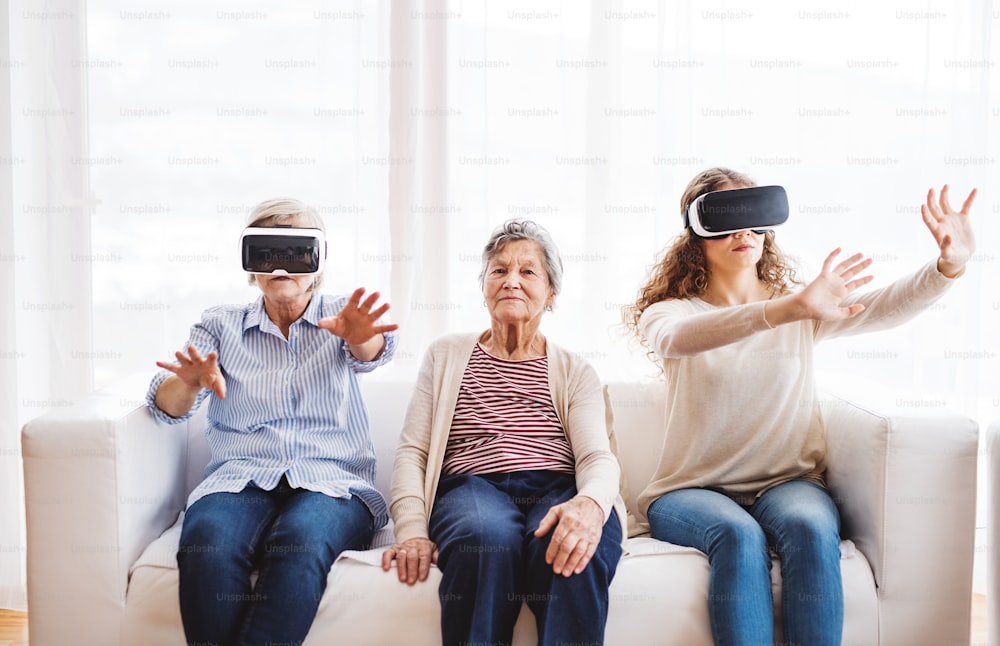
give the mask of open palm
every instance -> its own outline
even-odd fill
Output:
[[[975,252],[976,245],[969,215],[970,210],[977,193],[976,189],[972,190],[963,204],[961,210],[956,212],[949,203],[948,196],[949,187],[945,184],[937,200],[934,188],[928,191],[926,203],[921,205],[921,214],[924,222],[933,236],[940,250],[939,270],[948,275],[955,275],[959,273]]]
[[[364,294],[364,288],[359,288],[353,292],[345,307],[335,316],[319,320],[318,326],[328,330],[335,335],[341,338],[350,345],[361,345],[378,335],[398,328],[397,324],[378,325],[377,321],[390,307],[387,302],[374,310],[372,309],[379,297],[379,292],[374,292],[361,303],[361,298]]]
[[[865,307],[859,303],[845,307],[841,305],[848,295],[873,279],[871,275],[854,278],[872,264],[871,258],[864,258],[862,254],[855,254],[835,265],[836,259],[842,250],[838,247],[826,257],[820,275],[807,285],[797,297],[804,310],[804,318],[816,320],[836,320],[845,319],[860,313]]]
[[[156,365],[171,372],[189,387],[194,388],[211,388],[220,399],[225,399],[226,383],[218,363],[218,354],[214,350],[203,358],[193,345],[189,345],[187,355],[179,351],[175,353],[178,363],[172,364],[157,361]]]

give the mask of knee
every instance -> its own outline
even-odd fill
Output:
[[[287,567],[302,567],[324,573],[329,570],[339,553],[344,549],[333,532],[327,531],[323,523],[313,523],[303,519],[293,520],[279,517],[262,547],[262,558],[271,562],[280,561]]]
[[[622,554],[622,546],[621,542],[622,532],[616,513],[613,512],[603,527],[601,536],[590,559],[581,573],[567,578],[568,582],[579,578],[610,582],[615,573]],[[550,573],[554,567],[545,560],[554,532],[553,530],[541,537],[530,535],[526,539],[524,560],[527,567]]]
[[[482,554],[511,553],[520,550],[522,539],[517,527],[499,523],[491,523],[481,522],[477,518],[463,524],[464,531],[460,532],[451,543],[465,548],[467,552],[474,554]]]
[[[521,552],[522,538],[516,527],[500,523],[488,523],[476,518],[468,518],[465,522],[459,523],[445,542],[439,545],[442,560],[456,559],[466,562],[500,558],[511,559]]]
[[[278,515],[269,533],[268,543],[275,546],[280,546],[285,553],[308,553],[330,542],[332,538],[332,534],[324,524],[311,522],[308,518],[286,515]]]
[[[372,516],[365,505],[358,499],[334,499],[318,493],[309,492],[310,503],[293,509],[287,509],[278,514],[268,534],[268,543],[282,551],[283,556],[308,558],[315,555],[321,560],[332,562],[343,550],[362,549],[370,543],[373,531]]]
[[[227,523],[215,514],[207,513],[199,513],[189,510],[184,516],[180,538],[181,542],[202,543],[212,541],[218,541],[224,535]]]
[[[787,520],[776,542],[776,550],[780,554],[787,554],[791,552],[812,554],[818,556],[826,556],[839,558],[840,536],[836,526],[825,519],[810,515],[801,515]]]
[[[767,557],[768,552],[766,536],[762,527],[748,514],[745,518],[728,518],[708,528],[706,543],[710,557],[719,550],[725,550],[730,553],[736,553],[747,556],[758,556]]]
[[[235,559],[250,557],[238,547],[239,542],[232,540],[232,531],[219,519],[209,514],[185,519],[178,547],[177,558],[179,567],[184,567],[185,563],[197,563],[199,567],[209,567],[214,563],[230,562]]]

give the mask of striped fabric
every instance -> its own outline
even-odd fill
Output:
[[[204,400],[209,398],[206,434],[212,457],[203,482],[189,495],[188,506],[211,492],[239,492],[249,483],[270,491],[285,474],[291,485],[340,498],[356,495],[369,507],[379,528],[388,521],[386,503],[375,487],[375,452],[368,429],[368,414],[361,397],[357,373],[368,372],[391,360],[396,344],[396,333],[387,333],[385,350],[373,362],[360,362],[352,356],[343,340],[316,326],[319,319],[337,314],[347,302],[347,297],[315,295],[300,320],[292,324],[287,341],[263,310],[263,297],[246,306],[225,306],[208,309],[192,328],[189,342],[203,355],[217,350],[227,389],[225,400],[220,400],[210,391],[203,388],[189,414],[173,419],[155,406],[155,390],[171,373],[165,370],[153,377],[146,400],[155,417],[170,424],[187,420]]]
[[[464,372],[443,463],[443,474],[473,474],[500,473],[529,470],[546,470],[574,474],[575,462],[571,448],[554,408],[548,382],[548,357],[519,361],[508,361],[491,356],[477,343]]]

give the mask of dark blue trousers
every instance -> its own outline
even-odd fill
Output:
[[[621,555],[622,529],[614,512],[604,526],[601,542],[584,572],[567,577],[555,574],[544,558],[554,529],[539,539],[533,534],[548,509],[570,499],[577,494],[574,475],[543,471],[524,471],[503,474],[442,476],[430,520],[430,538],[439,546],[439,567],[443,576],[440,588],[444,645],[511,644],[514,627],[523,601],[527,603],[536,618],[539,644],[575,643],[602,644],[608,611],[608,589]]]
[[[180,607],[188,644],[253,645],[302,642],[309,631],[325,589],[330,568],[340,551],[366,548],[372,537],[373,519],[369,509],[357,498],[337,499],[318,492],[290,488],[284,478],[276,489],[267,492],[251,485],[238,493],[212,493],[196,501],[185,514],[178,554]],[[255,586],[251,588],[250,576],[255,569],[259,573]]]

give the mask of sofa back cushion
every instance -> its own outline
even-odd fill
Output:
[[[609,414],[608,423],[613,422],[614,439],[623,471],[623,496],[630,512],[635,511],[635,499],[648,482],[655,468],[662,445],[664,390],[662,383],[611,383],[606,386],[613,414]],[[362,391],[367,406],[377,463],[376,487],[387,496],[390,489],[395,452],[406,408],[412,391],[412,382],[386,382],[362,378]],[[187,423],[188,438],[186,478],[186,493],[192,491],[201,481],[210,456],[204,434],[206,405],[204,405]]]

